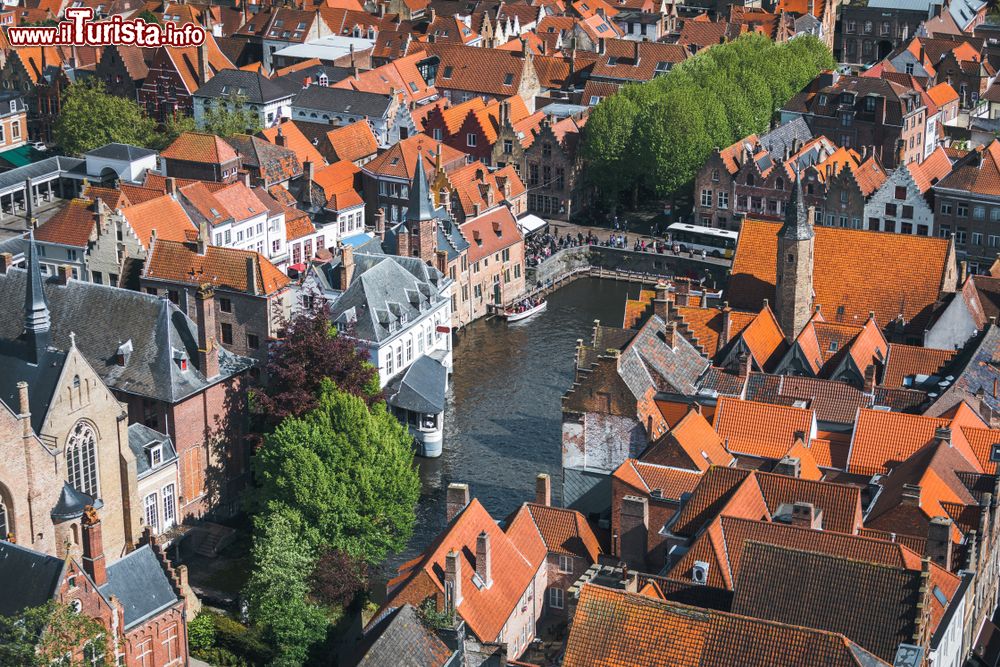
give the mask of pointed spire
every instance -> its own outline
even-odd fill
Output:
[[[424,156],[418,148],[418,156],[415,175],[410,188],[406,221],[425,221],[434,219],[433,207],[430,197],[430,192],[424,168]]]
[[[30,337],[34,338],[41,334],[45,334],[47,345],[47,336],[50,326],[50,314],[43,288],[43,284],[32,227],[29,231],[27,263],[28,276],[26,281],[25,302],[25,331]]]
[[[802,191],[801,174],[796,171],[794,185],[791,197],[785,209],[784,223],[778,235],[787,239],[798,240],[807,240],[814,236],[813,226],[806,208]]]

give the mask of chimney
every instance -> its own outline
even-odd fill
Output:
[[[207,35],[205,41],[198,47],[197,56],[198,73],[201,85],[203,85],[209,81],[212,75],[209,67],[208,46],[208,39]]]
[[[107,583],[107,577],[101,529],[101,522],[96,510],[91,506],[87,506],[84,511],[84,515],[82,519],[82,527],[83,567],[96,586],[100,587]]]
[[[340,290],[345,290],[350,286],[354,271],[353,248],[349,245],[343,245],[339,248],[341,261],[338,271],[339,275]]]
[[[57,270],[58,274],[58,279],[57,277],[58,284],[65,286],[68,282],[72,274],[72,268],[68,265],[60,265]]]
[[[379,208],[375,216],[375,233],[380,241],[384,241],[385,235],[385,220],[386,216],[384,208]]]
[[[203,256],[206,254],[209,243],[209,239],[208,226],[206,222],[202,221],[199,226],[199,232],[197,242],[197,255]]]
[[[947,426],[941,426],[935,429],[935,439],[940,442],[944,443],[951,447],[952,439],[952,430]]]
[[[741,377],[745,377],[749,375],[751,365],[749,355],[745,351],[738,354],[738,375]]]
[[[0,275],[6,274],[9,269],[13,267],[13,257],[11,253],[4,252],[6,253],[0,253]]]
[[[315,172],[315,167],[312,161],[307,160],[303,162],[303,166],[304,172],[306,179],[310,182],[314,180]]]
[[[286,147],[286,139],[283,134],[282,128],[279,125],[275,138],[275,145],[282,147]]]
[[[436,262],[436,267],[441,274],[445,275],[448,273],[447,268],[447,251],[443,250],[438,250],[435,252]]]
[[[170,195],[171,197],[176,199],[177,195],[177,191],[176,180],[174,177],[166,177],[166,194]]]
[[[670,293],[668,284],[664,282],[658,282],[655,287],[655,296],[653,304],[653,314],[665,322],[669,320],[669,311]]]
[[[672,349],[675,349],[676,345],[675,336],[677,335],[676,330],[676,322],[670,321],[665,324],[664,331],[664,340],[667,346]]]
[[[597,54],[601,55],[605,54],[606,48],[606,43],[604,38],[598,38],[598,45]]]
[[[640,59],[640,41],[633,41],[633,65],[638,66]]]
[[[902,493],[900,504],[909,505],[919,507],[920,503],[921,488],[920,485],[908,484],[903,484]]]
[[[952,520],[947,517],[934,517],[929,521],[925,555],[942,567],[949,571],[951,570],[952,552],[953,543],[952,538]]]
[[[618,557],[632,567],[642,569],[646,564],[646,557],[648,549],[648,499],[643,497],[627,495],[622,498],[620,510],[618,545]]]
[[[462,601],[461,588],[462,573],[461,570],[461,554],[454,550],[450,550],[446,557],[445,580],[445,611],[453,615]]]
[[[484,588],[490,588],[493,582],[492,577],[490,535],[484,531],[477,536],[476,551],[476,573],[482,581]]]
[[[677,282],[676,295],[675,299],[677,306],[689,306],[690,290],[690,283],[685,280]]]
[[[17,385],[19,401],[19,411],[18,418],[22,423],[22,435],[26,438],[31,436],[33,432],[30,419],[31,414],[30,410],[29,389],[29,384],[25,381],[19,381]]]
[[[252,295],[260,295],[264,291],[258,288],[258,283],[257,276],[258,272],[257,267],[257,253],[251,253],[246,258],[246,270],[247,292]],[[263,288],[263,284],[259,287]]]
[[[876,371],[874,364],[869,364],[864,371],[864,393],[870,394],[874,391]]]
[[[198,339],[199,347],[198,351],[199,361],[199,369],[205,377],[210,379],[219,375],[219,367],[218,352],[215,345],[216,320],[215,316],[214,289],[211,284],[205,283],[198,288],[196,294]]]
[[[540,505],[551,506],[551,477],[546,473],[539,473],[536,478],[535,503]]]
[[[777,462],[772,470],[773,473],[797,478],[801,476],[801,463],[798,457],[785,456]]]
[[[446,520],[449,522],[465,508],[470,503],[469,485],[462,483],[450,483],[446,493]]]
[[[791,525],[816,530],[822,529],[822,510],[817,511],[815,507],[812,503],[802,502],[797,502],[793,504],[792,511]]]

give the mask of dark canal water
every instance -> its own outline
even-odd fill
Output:
[[[554,503],[561,500],[560,445],[561,419],[561,397],[572,383],[575,342],[579,337],[589,342],[594,319],[620,327],[626,295],[637,296],[639,285],[583,278],[549,296],[547,310],[527,320],[511,324],[493,319],[477,321],[460,332],[454,346],[454,373],[449,393],[444,435],[444,452],[440,458],[420,460],[423,487],[415,532],[407,550],[386,564],[388,570],[420,553],[445,526],[445,498],[447,486],[453,482],[469,483],[472,497],[477,497],[495,519],[501,520],[534,495],[535,476],[542,471],[552,475]]]

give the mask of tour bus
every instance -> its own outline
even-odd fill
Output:
[[[673,223],[667,227],[669,241],[679,245],[682,252],[693,252],[700,253],[703,249],[708,256],[731,258],[735,253],[738,237],[738,232],[684,223]]]

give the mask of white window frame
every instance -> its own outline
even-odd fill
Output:
[[[559,572],[565,574],[569,573],[573,573],[573,557],[563,554],[559,554]]]
[[[548,599],[549,607],[553,609],[563,609],[565,601],[565,594],[562,588],[556,587],[550,587],[548,590]]]

